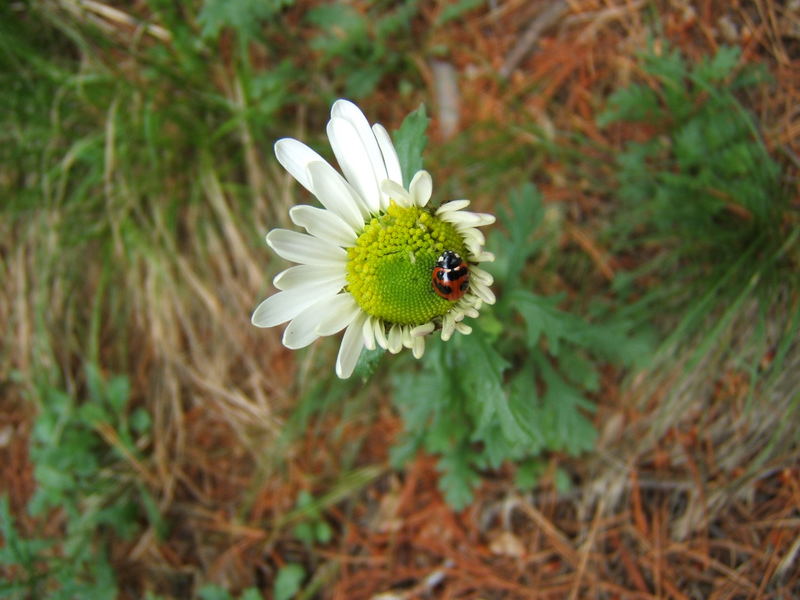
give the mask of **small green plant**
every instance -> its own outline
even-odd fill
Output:
[[[114,598],[117,594],[116,580],[107,554],[111,540],[131,540],[147,521],[163,534],[163,526],[155,501],[130,468],[131,463],[140,462],[143,457],[136,443],[150,432],[150,415],[139,407],[128,414],[129,384],[125,377],[103,378],[94,366],[87,369],[87,393],[83,402],[77,402],[72,395],[47,385],[42,388],[40,410],[33,428],[30,451],[37,488],[27,507],[32,516],[43,518],[49,515],[63,518],[63,535],[27,540],[21,538],[13,527],[6,505],[0,506],[0,514],[6,546],[0,556],[0,564],[16,574],[1,592],[12,598],[35,597],[62,598]]]
[[[617,179],[622,205],[607,235],[617,252],[636,252],[647,258],[639,273],[622,275],[615,284],[620,293],[640,293],[629,285],[639,277],[659,276],[658,304],[676,309],[691,306],[708,291],[716,289],[705,310],[693,311],[699,321],[720,303],[733,303],[750,289],[767,302],[780,288],[797,284],[798,240],[797,218],[787,210],[789,197],[779,164],[768,154],[755,119],[741,104],[738,97],[756,85],[768,83],[761,70],[754,67],[739,68],[739,48],[721,47],[716,55],[692,65],[677,50],[664,49],[661,53],[648,52],[642,56],[641,66],[645,81],[617,91],[609,98],[609,107],[597,120],[602,127],[617,122],[646,125],[651,133],[644,141],[629,142],[617,158]],[[652,305],[655,298],[648,294],[643,301]],[[695,320],[685,328],[695,327],[700,322]],[[662,247],[661,253],[650,249]]]
[[[410,22],[418,10],[418,0],[404,0],[391,10],[379,7],[379,3],[365,14],[346,2],[323,3],[310,10],[307,16],[308,21],[319,29],[312,41],[312,47],[322,54],[324,64],[331,64],[335,75],[344,81],[344,92],[346,96],[357,98],[371,93],[386,75],[402,73],[407,66],[406,50],[401,44],[405,43],[410,48]]]
[[[616,91],[609,100],[609,107],[597,120],[602,127],[620,121],[648,124],[653,133],[644,141],[629,143],[617,158],[619,190],[622,206],[614,233],[618,247],[633,241],[665,243],[688,252],[704,254],[716,262],[722,257],[736,257],[760,237],[775,237],[784,227],[782,220],[788,197],[781,181],[781,170],[766,150],[754,119],[739,103],[736,94],[765,79],[757,68],[738,69],[739,48],[722,47],[715,56],[691,66],[676,49],[642,56],[642,69],[648,81]]]
[[[609,246],[619,253],[638,257],[636,270],[619,273],[613,287],[625,304],[620,310],[637,322],[654,322],[667,332],[653,359],[654,376],[644,378],[639,394],[646,398],[659,387],[667,390],[657,422],[662,429],[684,413],[684,404],[702,395],[709,373],[721,373],[732,366],[750,373],[750,399],[767,398],[770,411],[762,411],[759,419],[765,423],[775,419],[773,446],[784,433],[783,420],[797,408],[783,361],[796,335],[800,315],[798,266],[800,262],[800,223],[789,205],[790,191],[779,163],[768,152],[755,117],[741,104],[752,89],[770,85],[761,68],[740,65],[740,49],[723,47],[713,56],[692,64],[677,50],[648,51],[641,56],[641,81],[611,94],[608,109],[599,117],[600,126],[640,127],[638,141],[628,142],[617,157],[616,179],[621,206],[606,234]],[[680,377],[683,384],[662,386],[665,377]],[[764,369],[763,358],[774,354],[777,358]]]
[[[202,25],[202,36],[206,38],[216,38],[223,28],[230,28],[240,36],[243,43],[258,37],[260,25],[265,21],[276,16],[284,8],[292,4],[295,0],[204,0],[202,8],[197,17],[198,22]]]
[[[292,530],[293,536],[308,546],[316,544],[325,544],[331,541],[333,532],[330,526],[325,520],[322,515],[318,504],[314,502],[314,498],[309,492],[302,490],[298,495],[296,505],[296,509],[305,516],[305,519],[295,524]]]

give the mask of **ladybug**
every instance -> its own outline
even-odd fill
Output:
[[[432,272],[432,280],[433,288],[437,295],[449,301],[455,301],[461,298],[465,293],[469,285],[469,271],[466,262],[455,252],[449,250],[442,253],[437,260]]]

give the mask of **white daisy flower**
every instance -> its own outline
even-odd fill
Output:
[[[270,327],[289,321],[282,343],[291,350],[305,347],[321,336],[331,335],[345,329],[336,363],[336,374],[341,378],[350,377],[363,348],[374,349],[379,346],[394,354],[408,347],[417,359],[424,354],[425,336],[437,331],[445,341],[456,331],[467,335],[472,329],[461,321],[466,317],[477,317],[482,303],[493,304],[492,276],[477,265],[495,258],[484,250],[485,238],[478,228],[495,222],[493,215],[465,211],[469,200],[453,200],[434,210],[427,206],[432,194],[432,178],[425,170],[417,172],[406,190],[397,153],[385,128],[379,124],[371,125],[357,106],[346,100],[335,101],[326,132],[344,177],[313,150],[295,139],[285,138],[275,142],[276,159],[304,187],[316,197],[324,208],[302,205],[290,209],[290,219],[308,233],[275,228],[266,235],[267,244],[281,257],[296,264],[277,275],[272,281],[279,292],[264,300],[251,315],[254,326]]]

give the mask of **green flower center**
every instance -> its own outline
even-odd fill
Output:
[[[454,303],[438,296],[432,287],[432,272],[437,259],[444,250],[452,250],[466,257],[467,251],[462,237],[452,225],[433,216],[427,210],[417,207],[400,207],[392,201],[386,213],[372,218],[358,238],[354,247],[348,248],[347,279],[348,290],[362,309],[368,314],[390,323],[405,325],[421,325],[448,312]]]

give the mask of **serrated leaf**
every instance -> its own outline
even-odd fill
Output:
[[[546,386],[546,390],[542,399],[541,414],[547,425],[545,432],[549,447],[562,449],[573,455],[593,449],[596,436],[596,431],[592,423],[582,414],[581,410],[595,411],[595,406],[562,378],[549,364],[546,360],[538,361],[539,369]]]
[[[548,341],[550,353],[558,357],[560,340],[567,335],[569,327],[567,315],[555,306],[560,299],[556,297],[548,298],[538,296],[526,290],[518,290],[513,292],[509,300],[522,316],[526,324],[527,334],[527,347],[533,349],[537,347],[540,336],[544,335]]]
[[[488,342],[480,332],[458,338],[460,362],[457,375],[464,381],[464,390],[485,402],[506,398],[502,383],[502,374],[509,367],[509,363]]]
[[[741,49],[737,46],[721,46],[713,57],[702,60],[695,68],[693,74],[693,79],[704,87],[709,87],[727,78],[731,75],[738,64],[741,53]]]
[[[602,128],[619,121],[625,121],[642,122],[651,121],[658,110],[659,106],[658,97],[654,90],[644,85],[633,85],[617,90],[609,97],[606,108],[597,116],[597,125]]]
[[[439,487],[442,491],[448,504],[456,510],[460,510],[466,507],[472,500],[474,496],[474,491],[480,483],[480,477],[470,465],[470,458],[473,453],[467,449],[462,447],[442,457],[437,464],[437,469],[442,473],[439,483]]]
[[[394,134],[394,142],[403,175],[403,184],[407,188],[414,175],[423,168],[423,151],[427,144],[427,137],[426,132],[429,121],[424,103],[417,110],[407,115],[400,127]]]

